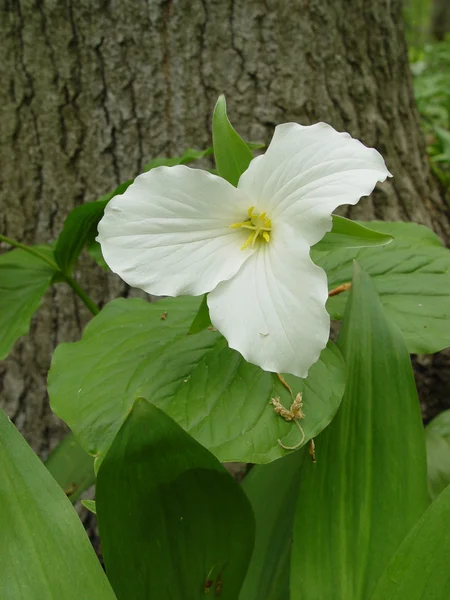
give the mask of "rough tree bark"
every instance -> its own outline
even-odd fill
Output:
[[[28,243],[48,243],[55,239],[69,210],[83,202],[92,200],[139,172],[145,162],[153,156],[175,154],[189,146],[205,147],[210,143],[210,115],[218,94],[226,92],[232,121],[246,139],[267,141],[276,123],[292,120],[305,124],[322,119],[380,149],[395,177],[349,212],[352,217],[413,220],[431,225],[444,237],[450,236],[448,216],[430,175],[412,93],[402,21],[401,0],[241,0],[139,0],[94,2],[83,0],[2,0],[0,48],[2,58],[0,169],[4,179],[0,192],[0,232]],[[62,424],[50,413],[46,392],[46,374],[53,349],[59,341],[77,339],[89,315],[62,284],[49,292],[27,338],[18,341],[11,356],[0,366],[0,403],[38,452],[44,456],[64,430]],[[81,281],[100,305],[126,290],[115,277],[101,273],[86,260]]]

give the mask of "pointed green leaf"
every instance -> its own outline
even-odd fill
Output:
[[[96,502],[93,500],[81,500],[81,504],[88,510],[94,514],[96,514]]]
[[[96,507],[103,553],[108,575],[119,600],[146,600],[150,598],[161,600],[203,600],[206,589],[214,596],[226,600],[235,600],[245,575],[254,544],[254,519],[251,507],[243,491],[218,461],[204,448],[190,437],[170,418],[154,406],[143,400],[138,400],[117,435],[98,472]]]
[[[64,493],[3,412],[0,411],[0,599],[5,600],[77,600],[91,598],[97,600],[114,600],[114,595],[80,521],[76,513]]]
[[[291,600],[304,599],[367,600],[385,567],[403,539],[427,506],[426,462],[424,436],[418,399],[408,352],[401,334],[386,318],[370,278],[356,264],[352,290],[338,344],[346,361],[348,370],[346,391],[339,411],[330,425],[316,440],[316,465],[306,460],[302,469],[294,530],[294,541],[291,574]]]
[[[213,154],[213,147],[209,147],[204,150],[196,150],[192,148],[189,148],[184,151],[183,155],[175,157],[157,157],[144,166],[144,171],[148,171],[154,168],[162,166],[174,166],[182,164],[188,164],[197,160],[204,158]],[[255,143],[250,142],[246,144],[250,150],[261,149],[265,147],[264,143],[254,142]]]
[[[253,157],[252,153],[248,146],[234,129],[227,117],[226,102],[225,97],[221,95],[216,104],[213,115],[212,126],[214,153],[218,174],[235,186],[236,186],[241,175],[247,168]]]
[[[205,294],[203,298],[198,311],[196,315],[193,320],[188,332],[189,335],[195,334],[205,330],[211,325],[209,310],[207,303],[207,295]]]
[[[427,453],[428,483],[429,499],[434,500],[450,483],[450,410],[446,410],[432,420],[425,429]]]
[[[223,337],[216,331],[206,330],[194,335],[186,335],[199,306],[199,298],[183,297],[175,299],[165,299],[153,304],[137,299],[121,299],[111,302],[89,323],[80,342],[59,345],[54,355],[49,378],[49,392],[53,410],[67,422],[79,441],[91,455],[104,455],[138,396],[149,398],[222,461],[269,462],[287,454],[278,444],[278,438],[286,445],[295,445],[301,436],[297,427],[277,416],[269,403],[272,397],[278,397],[289,408],[292,398],[277,376],[245,362],[237,352],[229,349]],[[339,405],[345,385],[345,367],[336,346],[330,342],[306,380],[285,376],[294,393],[303,392],[305,418],[302,424],[307,439],[316,435],[331,421]]]
[[[20,249],[16,249],[1,255],[0,260],[0,360],[4,359],[9,353],[13,345],[18,338],[28,333],[31,319],[40,306],[41,300],[57,272],[57,266],[53,267],[40,258]],[[50,261],[52,256],[50,248],[37,246],[32,248],[43,253]]]
[[[83,492],[95,483],[94,460],[89,454],[87,454],[75,439],[72,434],[68,434],[51,453],[45,464],[50,473],[59,484],[72,502],[75,502]]]
[[[210,147],[204,150],[197,150],[189,148],[184,151],[183,155],[176,157],[171,157],[167,158],[163,157],[158,157],[147,163],[144,167],[145,172],[157,167],[164,166],[173,166],[183,164],[188,164],[194,161],[199,160],[209,155],[213,154],[213,149],[214,148]]]
[[[256,530],[255,547],[247,574],[239,598],[243,600],[289,600],[290,553],[291,549],[295,507],[297,499],[301,467],[305,458],[305,452],[301,450],[266,465],[255,465],[244,480],[242,486],[252,505],[256,521]]]
[[[66,219],[62,230],[57,240],[55,250],[55,258],[60,269],[66,274],[70,276],[82,250],[87,245],[93,245],[97,234],[97,226],[104,213],[104,209],[109,200],[116,195],[123,194],[134,180],[129,180],[119,185],[114,191],[103,196],[98,201],[90,202],[78,206],[70,212]]]
[[[66,219],[62,230],[58,238],[55,249],[55,257],[59,266],[64,273],[70,276],[72,274],[74,266],[82,250],[91,238],[95,237],[98,223],[102,217],[107,201],[96,201],[80,205],[70,212]]]
[[[331,252],[322,252],[312,249],[312,260],[326,271],[330,289],[351,281],[353,260],[357,259],[360,265],[372,278],[387,316],[398,325],[404,335],[409,351],[413,353],[430,353],[439,351],[450,345],[450,250],[443,247],[438,237],[428,228],[412,223],[392,223],[373,221],[364,224],[394,237],[394,241],[386,246],[359,249],[351,248],[336,248]],[[326,306],[333,319],[342,319],[348,297],[348,291],[330,298]]]
[[[332,215],[333,223],[332,230],[326,234],[322,240],[314,246],[314,251],[328,252],[341,248],[358,248],[376,246],[383,246],[392,242],[394,236],[376,231],[354,221],[336,215]]]
[[[109,267],[104,259],[100,244],[96,241],[94,237],[88,237],[86,248],[88,253],[101,268],[107,271],[109,270]],[[97,232],[95,232],[95,236],[97,236]]]
[[[448,600],[450,591],[450,485],[440,495],[431,505],[403,542],[379,581],[370,600]]]

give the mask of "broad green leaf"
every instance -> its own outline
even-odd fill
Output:
[[[400,328],[405,338],[409,351],[413,353],[430,353],[439,351],[450,345],[450,251],[443,247],[438,237],[431,231],[425,227],[411,223],[392,223],[375,221],[366,223],[369,227],[394,236],[394,241],[388,246],[357,249],[337,248],[331,252],[312,251],[313,260],[327,272],[330,289],[351,281],[353,260],[357,259],[361,266],[372,278],[387,316]],[[342,319],[349,292],[345,292],[329,299],[327,307],[333,319]]]
[[[239,598],[243,600],[289,600],[290,555],[292,540],[292,532],[300,478],[301,467],[305,458],[305,452],[301,450],[266,465],[256,465],[245,478],[242,485],[252,505],[256,521],[256,530],[255,547],[247,574]]]
[[[67,422],[79,441],[91,455],[104,455],[137,398],[141,396],[151,400],[222,461],[269,462],[285,455],[277,440],[291,446],[299,442],[300,433],[296,426],[277,416],[269,403],[272,397],[279,397],[288,408],[293,400],[277,376],[245,362],[237,352],[229,349],[224,339],[218,332],[206,330],[196,335],[186,335],[199,307],[199,298],[184,297],[175,299],[165,299],[152,304],[139,299],[119,299],[110,303],[88,325],[81,341],[57,346],[49,376],[49,392],[53,410]],[[345,370],[341,356],[331,342],[304,381],[291,376],[286,378],[294,393],[303,392],[305,418],[302,424],[307,440],[320,432],[332,419],[340,403],[345,383]]]
[[[4,413],[0,411],[0,596],[1,600],[78,600],[82,598],[100,600],[114,600],[114,595],[80,521],[65,494]]]
[[[211,326],[211,322],[210,318],[209,309],[207,303],[207,295],[205,294],[203,298],[198,311],[193,320],[188,332],[190,335],[198,333],[202,331]]]
[[[302,470],[295,521],[291,569],[291,600],[304,599],[367,600],[381,574],[406,534],[425,510],[427,505],[426,461],[424,435],[418,399],[409,355],[400,331],[386,318],[370,278],[356,264],[351,293],[338,343],[347,365],[347,386],[340,409],[330,425],[316,440],[317,464],[305,461]]]
[[[356,248],[378,246],[383,246],[388,244],[393,241],[393,236],[385,233],[378,232],[354,221],[336,215],[332,215],[333,223],[332,230],[326,234],[322,240],[314,246],[314,251],[334,251],[340,248]]]
[[[146,600],[150,598],[161,600],[202,600],[207,592],[224,600],[235,600],[245,575],[254,543],[254,519],[251,507],[243,491],[219,462],[163,412],[141,398],[136,403],[117,435],[100,468],[98,475],[96,507],[103,553],[108,575],[119,600]]]
[[[448,600],[450,591],[450,485],[434,501],[403,542],[379,581],[370,600]]]
[[[248,146],[234,129],[227,117],[226,104],[225,96],[221,95],[216,104],[213,115],[212,126],[214,153],[217,170],[219,175],[228,181],[233,185],[236,186],[241,175],[247,168],[253,157],[252,153]]]
[[[129,187],[133,180],[130,180],[119,185],[114,191],[103,196],[97,201],[85,203],[77,207],[70,212],[66,219],[62,230],[57,240],[55,250],[55,258],[58,265],[64,274],[71,275],[75,264],[84,246],[88,245],[93,246],[97,235],[97,225],[103,215],[105,207],[109,200],[116,195],[121,194]]]
[[[71,501],[75,502],[83,492],[95,483],[94,461],[92,457],[84,451],[75,439],[72,434],[68,434],[53,451],[45,463],[45,465],[53,477],[57,481]]]
[[[31,319],[40,306],[41,300],[57,272],[57,266],[52,267],[46,262],[22,249],[16,249],[0,255],[0,360],[4,359],[9,353],[13,345],[18,338],[28,333]],[[51,260],[51,252],[49,248],[37,246],[33,248]]]
[[[450,483],[450,410],[446,410],[433,419],[427,426],[425,430],[427,453],[428,479],[428,490],[430,500],[434,500]]]

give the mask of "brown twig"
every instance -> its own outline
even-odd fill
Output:
[[[345,283],[329,291],[328,296],[331,297],[337,295],[346,291],[350,290],[351,286],[351,283]]]
[[[279,380],[286,389],[288,390],[292,397],[293,397],[293,393],[291,388],[284,378],[280,373],[276,373],[277,376]]]

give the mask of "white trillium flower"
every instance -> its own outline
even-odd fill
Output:
[[[339,133],[323,122],[310,127],[288,122],[277,127],[266,153],[254,159],[239,180],[237,188],[221,178],[202,170],[180,166],[156,168],[139,176],[123,195],[114,197],[108,204],[99,226],[99,240],[106,263],[131,286],[140,288],[151,294],[172,296],[209,294],[207,300],[212,324],[224,335],[230,347],[240,352],[245,359],[269,371],[306,377],[309,367],[317,361],[329,338],[330,319],[325,307],[328,296],[326,273],[310,259],[310,247],[318,242],[332,227],[332,212],[340,205],[357,203],[361,197],[370,194],[377,182],[382,182],[390,175],[381,155],[345,133]]]

